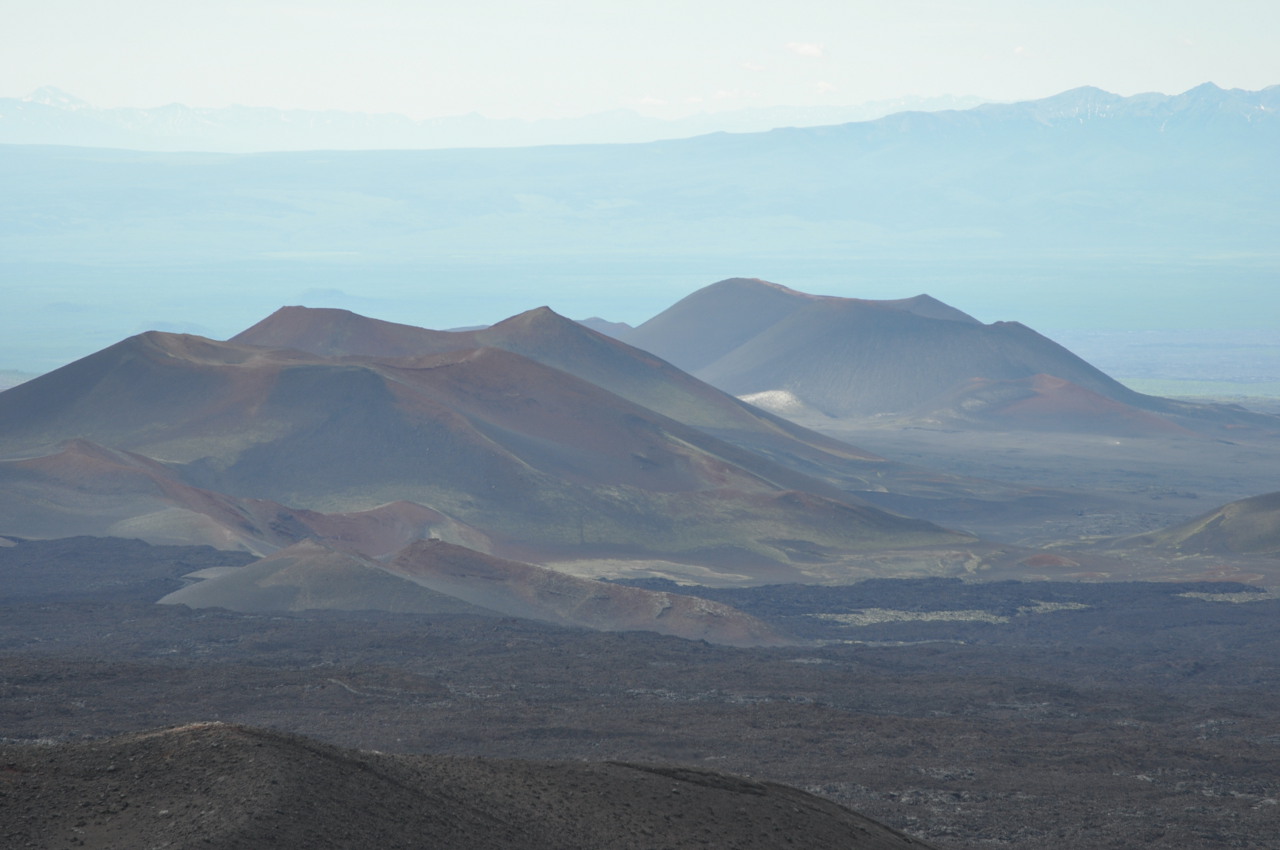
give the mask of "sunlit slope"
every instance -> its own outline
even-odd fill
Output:
[[[481,547],[489,545],[486,535],[421,505],[399,500],[360,512],[326,513],[290,507],[274,501],[233,496],[193,486],[180,479],[181,465],[165,465],[137,453],[111,449],[80,439],[67,441],[58,451],[44,456],[0,461],[0,534],[44,538],[84,535],[135,538],[158,544],[203,544],[264,554],[306,539],[317,539],[377,557],[393,553],[412,540],[430,536]]]

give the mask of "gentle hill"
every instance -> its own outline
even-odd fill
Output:
[[[340,551],[313,540],[305,540],[234,571],[223,571],[170,593],[159,600],[163,604],[180,604],[195,608],[215,607],[250,613],[320,610],[379,610],[397,613],[430,614],[475,614],[499,616],[495,611],[472,605],[453,596],[438,592],[387,573],[371,560],[349,552]]]
[[[239,549],[261,555],[306,539],[319,539],[375,557],[394,553],[411,540],[430,535],[482,547],[488,543],[485,535],[422,505],[399,501],[363,511],[327,514],[289,507],[274,501],[233,496],[189,485],[178,478],[180,467],[169,467],[137,453],[111,449],[83,440],[71,440],[50,456],[0,461],[0,534],[47,538],[81,535],[129,537],[157,544],[204,544],[223,549]]]
[[[787,845],[855,850],[918,850],[929,846],[831,802],[788,787],[695,768],[614,763],[500,761],[353,751],[281,732],[217,723],[197,723],[164,730],[54,746],[3,744],[5,806],[0,809],[0,826],[12,846],[54,846],[69,834],[99,850],[132,850],[139,847],[233,847],[245,850],[366,847],[501,850],[556,847],[565,850],[721,847],[761,850]]]
[[[1230,553],[1241,554],[1280,555],[1280,492],[1274,492],[1229,503],[1184,523],[1165,529],[1124,539],[1114,544],[1118,546],[1140,545],[1170,549],[1185,554],[1221,555]]]
[[[933,402],[924,406],[923,419],[936,421],[939,425],[1008,430],[1052,431],[1132,437],[1163,435],[1193,436],[1193,432],[1166,417],[1114,399],[1061,378],[1042,373],[1025,378],[998,380],[983,378],[971,379],[941,403]]]
[[[624,322],[616,322],[595,316],[584,319],[578,320],[578,323],[595,331],[616,338],[621,338],[635,329],[630,325]]]
[[[764,623],[729,606],[681,594],[635,588],[576,577],[537,566],[496,558],[438,540],[419,540],[404,549],[383,567],[389,572],[423,586],[505,614],[554,623],[610,631],[641,630],[736,646],[781,645],[790,642]]]

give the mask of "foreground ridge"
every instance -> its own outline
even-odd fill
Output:
[[[213,721],[83,743],[3,746],[6,804],[0,811],[0,832],[12,846],[91,846],[107,850],[142,847],[328,848],[362,846],[393,848],[611,848],[672,847],[773,848],[781,845],[882,850],[929,846],[829,801],[785,786],[694,768],[616,763],[537,762],[397,755],[341,749],[305,737]]]

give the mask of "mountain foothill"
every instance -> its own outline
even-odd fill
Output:
[[[761,280],[729,279],[698,291],[636,328],[606,323],[607,335],[541,307],[479,330],[436,331],[364,317],[343,310],[286,307],[226,341],[156,331],[140,334],[0,394],[0,533],[16,537],[114,536],[248,551],[262,559],[247,567],[205,574],[164,601],[256,612],[324,608],[417,611],[475,610],[603,629],[644,629],[738,645],[786,642],[775,630],[729,607],[597,580],[655,578],[713,586],[846,583],[871,575],[1015,575],[1017,564],[1040,563],[1026,551],[914,517],[943,505],[955,515],[1071,506],[1072,495],[901,464],[806,428],[768,408],[812,422],[861,418],[903,426],[1211,437],[1227,429],[1277,430],[1272,418],[1227,406],[1194,405],[1135,393],[1050,340],[1015,322],[984,323],[926,295],[891,301],[814,296]]]

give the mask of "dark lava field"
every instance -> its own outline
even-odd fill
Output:
[[[299,733],[329,744],[390,753],[679,765],[794,786],[846,806],[940,848],[1280,848],[1280,703],[1279,601],[1264,591],[1235,584],[872,581],[845,588],[784,587],[706,591],[809,643],[788,648],[736,649],[642,632],[599,633],[494,617],[325,612],[260,616],[153,604],[150,600],[194,570],[245,559],[201,547],[150,547],[135,541],[79,539],[0,547],[9,582],[0,594],[0,722],[8,746],[80,741],[180,724],[220,721]],[[12,755],[0,778],[0,840],[26,842]],[[73,592],[55,589],[73,572],[106,577]],[[60,837],[26,846],[73,846]]]

